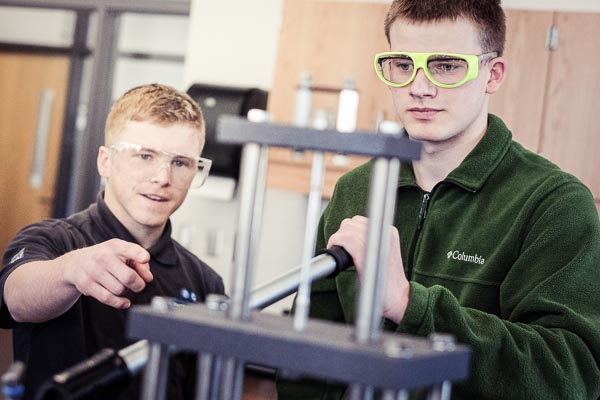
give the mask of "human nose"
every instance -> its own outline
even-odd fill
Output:
[[[151,181],[160,184],[162,187],[170,183],[171,177],[170,162],[162,162],[154,172],[151,177]]]
[[[436,87],[429,79],[422,68],[417,70],[414,80],[410,83],[410,93],[415,96],[421,97],[426,96],[434,96],[436,92]]]

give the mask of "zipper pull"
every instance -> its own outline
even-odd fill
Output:
[[[425,219],[427,215],[428,202],[429,202],[430,197],[429,193],[425,193],[423,197],[423,198],[419,214],[419,220],[418,229],[421,229],[423,225]]]

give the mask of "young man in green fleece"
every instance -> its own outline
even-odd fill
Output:
[[[580,182],[545,159],[523,148],[511,139],[511,133],[498,117],[488,114],[488,101],[504,81],[507,62],[502,56],[505,37],[505,16],[498,0],[394,0],[384,25],[391,52],[377,55],[378,75],[390,88],[397,115],[411,137],[423,143],[422,159],[402,166],[384,296],[384,327],[387,331],[423,336],[438,332],[449,333],[472,349],[471,368],[468,380],[453,384],[453,399],[599,399],[600,392],[600,225],[591,192]],[[312,291],[311,317],[353,323],[358,282],[363,271],[367,227],[366,208],[372,163],[367,163],[341,178],[319,225],[318,247],[341,245],[352,255],[356,268],[336,277],[315,282]],[[322,382],[279,383],[279,399],[341,398],[345,388]]]

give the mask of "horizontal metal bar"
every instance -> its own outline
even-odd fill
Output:
[[[351,383],[356,383],[397,390],[424,387],[445,381],[463,380],[468,375],[470,349],[460,344],[444,348],[434,347],[429,339],[398,334],[384,333],[376,343],[362,344],[353,340],[352,327],[325,321],[311,321],[304,332],[296,332],[293,328],[293,320],[273,315],[256,313],[252,317],[252,322],[230,320],[223,312],[209,310],[203,303],[175,308],[168,311],[159,311],[147,306],[136,306],[130,311],[128,325],[128,336],[133,339],[147,339],[151,342],[172,345],[184,350],[210,353],[316,377]]]
[[[160,14],[185,15],[189,15],[190,9],[190,0],[129,0],[125,1],[121,0],[0,0],[0,6],[28,7],[72,10],[85,11],[93,11],[101,8],[109,11]]]
[[[294,268],[266,283],[252,290],[250,294],[250,300],[249,307],[252,309],[261,309],[278,301],[295,292],[298,288],[301,278],[303,263],[299,266]],[[331,274],[335,271],[337,266],[335,259],[331,256],[326,254],[322,254],[308,261],[310,262],[310,281],[322,278]]]
[[[216,140],[223,143],[240,144],[254,142],[262,145],[288,147],[298,150],[312,150],[377,157],[398,158],[402,160],[415,160],[420,158],[421,144],[409,139],[407,135],[394,135],[364,132],[343,133],[333,130],[321,130],[278,124],[249,122],[247,119],[228,115],[221,115],[217,123]]]

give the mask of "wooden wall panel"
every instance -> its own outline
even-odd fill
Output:
[[[374,53],[390,49],[384,34],[383,24],[389,4],[377,3],[348,3],[332,1],[288,0],[284,2],[284,14],[273,85],[269,98],[268,110],[272,114],[274,122],[289,123],[293,121],[296,98],[296,89],[302,73],[311,73],[313,86],[335,88],[342,88],[345,79],[351,77],[355,78],[360,96],[357,120],[357,129],[374,131],[378,114],[387,119],[396,119],[388,89],[376,76],[373,66]],[[310,152],[300,157],[287,149],[271,149],[267,186],[277,188],[308,193],[310,172]],[[332,157],[327,157],[324,197],[330,197],[335,183],[344,172],[366,161],[363,157],[347,157],[344,163],[334,163]],[[338,94],[314,92],[312,109],[324,108],[334,115],[337,111]]]
[[[546,48],[546,35],[553,22],[553,12],[541,11],[507,10],[507,37],[505,54],[508,64],[506,79],[499,91],[491,96],[489,111],[501,117],[513,133],[513,138],[527,148],[535,152],[539,152],[539,144],[547,74],[550,53]]]
[[[557,49],[550,54],[550,66],[546,99],[546,106],[543,118],[541,146],[542,153],[565,170],[577,176],[592,190],[596,199],[600,199],[600,176],[598,172],[598,159],[600,159],[600,77],[598,70],[600,59],[597,40],[600,35],[600,13],[557,13],[556,23],[559,28],[559,39]]]

